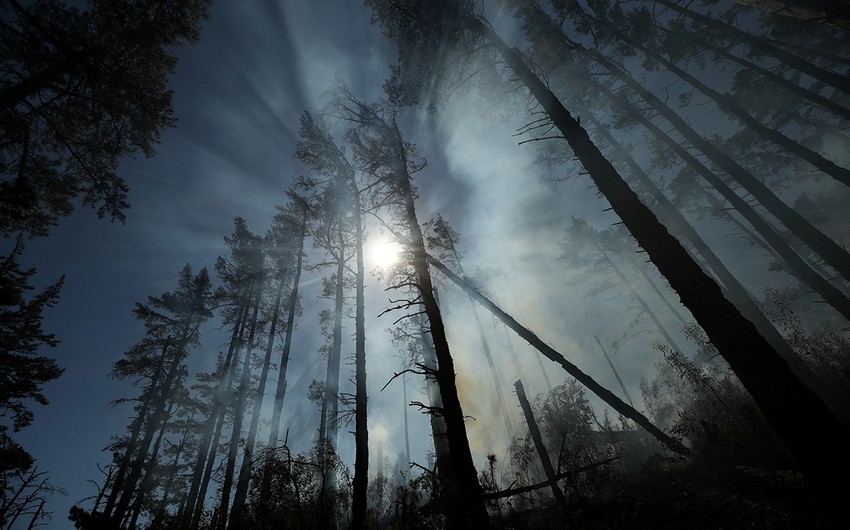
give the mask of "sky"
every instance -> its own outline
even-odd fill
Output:
[[[378,100],[396,53],[359,2],[271,2],[223,0],[215,1],[198,43],[181,51],[172,84],[177,127],[165,133],[154,157],[126,159],[119,170],[131,188],[126,224],[97,219],[93,211],[81,207],[43,239],[29,241],[23,262],[38,269],[37,281],[46,286],[64,274],[65,282],[59,304],[47,312],[44,326],[62,342],[50,353],[66,371],[43,389],[51,404],[34,407],[35,422],[15,436],[68,495],[52,497],[48,506],[55,512],[50,528],[69,529],[68,508],[97,492],[90,481],[103,482],[98,467],[110,462],[109,454],[101,450],[128,424],[129,407],[109,403],[138,393],[130,382],[108,379],[112,363],[143,336],[143,326],[131,316],[134,303],[173,289],[183,264],[211,269],[217,257],[227,253],[223,238],[232,232],[234,217],[243,217],[254,232],[263,233],[293,178],[308,171],[293,157],[300,113],[322,107],[322,95],[343,81],[362,101]],[[413,108],[405,116],[405,133],[429,164],[415,179],[420,192],[417,207],[422,222],[440,212],[460,234],[466,271],[489,270],[492,296],[511,314],[609,389],[619,388],[593,337],[609,345],[626,331],[635,309],[622,292],[611,292],[596,298],[587,297],[588,284],[575,283],[561,261],[564,233],[572,216],[585,219],[602,229],[618,222],[588,181],[579,177],[555,186],[542,180],[534,145],[521,145],[514,133],[531,117],[521,96],[506,95],[507,108],[492,108],[473,91],[457,93],[436,116]],[[489,453],[504,456],[507,443],[495,413],[496,401],[477,334],[471,331],[469,301],[449,285],[440,287],[465,413],[473,417],[467,428],[478,466]],[[371,445],[380,440],[384,456],[394,459],[403,447],[401,381],[379,390],[400,368],[400,354],[385,330],[398,317],[380,314],[388,305],[388,295],[376,277],[368,278],[367,333]],[[305,450],[314,439],[319,410],[305,398],[309,381],[323,377],[318,347],[319,282],[315,273],[302,287],[304,310],[296,330],[284,421],[294,447]],[[511,384],[520,375],[531,397],[546,390],[535,353],[518,338],[509,336],[482,312],[481,316],[502,377],[515,426],[521,417]],[[763,273],[764,258],[717,226],[703,233],[755,288],[783,282],[782,275]],[[659,354],[650,345],[658,336],[646,332],[613,356],[632,396],[638,396],[640,377],[651,377]],[[208,369],[227,340],[228,329],[205,329],[202,347],[193,356],[194,369]],[[424,464],[429,443],[428,419],[410,406],[412,459]],[[340,450],[346,463],[353,464],[353,438],[344,427],[340,432]],[[550,361],[543,362],[553,383],[563,383],[565,374]],[[414,400],[421,383],[410,378],[408,401]],[[509,351],[513,347],[523,368],[516,372]],[[378,245],[384,236],[372,229],[370,244]],[[659,309],[666,322],[673,322],[673,314]],[[677,298],[659,281],[671,303]],[[508,40],[520,38],[503,25]],[[344,386],[353,375],[343,372]],[[693,112],[712,115],[711,108]]]

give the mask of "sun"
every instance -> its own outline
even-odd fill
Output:
[[[395,242],[387,240],[373,242],[370,246],[369,255],[369,260],[374,267],[378,267],[383,269],[388,268],[398,263],[402,246]]]

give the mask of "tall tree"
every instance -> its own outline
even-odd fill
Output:
[[[224,239],[232,252],[228,258],[218,258],[215,270],[227,286],[222,295],[236,307],[245,306],[248,317],[244,324],[247,333],[238,382],[231,401],[233,408],[233,422],[231,428],[220,498],[214,526],[222,529],[227,527],[239,447],[252,379],[253,354],[260,332],[261,323],[259,316],[267,274],[264,251],[265,245],[262,238],[250,232],[244,220],[236,217],[234,234]],[[243,348],[239,347],[230,370],[235,372],[239,364],[239,354]],[[219,414],[223,415],[229,403],[225,402],[225,406]]]
[[[368,475],[368,433],[366,371],[364,265],[363,247],[364,241],[364,231],[362,215],[363,206],[354,168],[326,129],[321,126],[309,113],[302,117],[300,133],[303,138],[297,149],[298,158],[309,165],[315,173],[331,177],[343,198],[336,206],[341,209],[339,223],[343,225],[343,215],[350,216],[353,229],[354,258],[355,318],[355,461],[353,484],[352,519],[351,527],[355,529],[363,528],[366,522]],[[337,270],[337,293],[342,286],[342,270]]]
[[[18,235],[9,255],[0,259],[0,422],[0,459],[3,463],[0,473],[4,475],[16,469],[24,471],[30,468],[33,461],[31,456],[7,434],[10,426],[14,432],[32,423],[34,415],[30,408],[33,402],[45,405],[48,401],[42,391],[42,385],[58,378],[63,372],[55,360],[43,354],[43,348],[57,347],[58,341],[53,334],[45,331],[42,326],[43,312],[57,302],[63,283],[63,278],[33,296],[28,293],[35,288],[30,284],[36,269],[22,269],[19,260],[24,250],[23,236]]]
[[[290,357],[296,314],[299,308],[299,289],[303,265],[304,244],[307,232],[312,207],[306,200],[293,192],[288,192],[290,200],[286,210],[282,210],[272,219],[272,227],[269,234],[275,242],[271,248],[278,248],[278,242],[281,238],[293,247],[289,251],[295,253],[295,261],[290,292],[288,299],[287,316],[285,327],[286,335],[282,349],[272,413],[268,443],[269,447],[275,447],[278,442],[281,415],[287,386],[286,374]],[[298,233],[295,240],[291,239],[292,222],[299,222]],[[300,221],[295,221],[295,216],[300,217]],[[290,208],[295,211],[290,212]]]
[[[98,215],[124,220],[128,187],[116,171],[122,157],[141,153],[151,156],[162,132],[174,125],[168,77],[175,67],[177,50],[197,39],[211,0],[181,0],[167,5],[151,0],[95,1],[90,9],[81,11],[58,0],[40,0],[23,4],[15,0],[4,0],[1,5],[0,55],[3,63],[0,85],[0,154],[0,235],[7,236],[19,231],[35,236],[46,235],[50,226],[74,209],[74,199],[81,196],[83,204],[97,209]]]
[[[409,281],[416,289],[416,298],[410,305],[422,305],[427,318],[437,363],[435,376],[439,386],[442,405],[441,413],[446,425],[446,433],[457,490],[446,495],[451,525],[459,527],[473,525],[479,528],[489,528],[490,522],[470,450],[462,409],[455,380],[454,361],[450,351],[445,329],[426,258],[425,241],[415,208],[415,193],[411,175],[423,168],[425,162],[417,161],[413,146],[404,140],[397,124],[397,113],[390,107],[378,104],[368,105],[358,101],[349,94],[344,94],[338,110],[353,125],[347,136],[358,164],[382,188],[376,192],[384,195],[380,202],[391,208],[403,230],[412,271]]]
[[[157,434],[162,431],[168,416],[167,411],[176,398],[185,376],[184,362],[191,348],[200,344],[200,326],[213,315],[211,311],[212,286],[206,269],[202,269],[196,276],[188,264],[180,272],[177,289],[157,297],[148,297],[147,304],[137,303],[133,314],[145,324],[146,336],[137,347],[131,350],[126,362],[117,361],[113,371],[117,377],[147,377],[151,383],[145,389],[141,399],[150,403],[139,408],[147,415],[135,419],[143,425],[138,443],[124,449],[133,454],[126,469],[119,468],[104,512],[116,525],[120,525],[127,515],[132,500],[138,495],[146,464],[150,461],[153,453],[151,449]]]

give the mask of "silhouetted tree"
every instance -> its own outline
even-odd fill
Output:
[[[48,228],[73,210],[75,198],[81,197],[83,204],[97,208],[98,215],[123,220],[127,202],[127,185],[116,172],[121,157],[142,153],[151,157],[162,132],[174,124],[168,78],[176,63],[176,50],[195,41],[211,0],[182,0],[168,4],[147,0],[97,1],[85,12],[56,0],[40,0],[23,4],[15,0],[2,2],[2,30],[0,38],[0,54],[3,58],[3,75],[0,84],[0,154],[0,235],[7,236],[19,231],[35,236],[46,235]]]

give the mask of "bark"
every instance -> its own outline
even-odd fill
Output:
[[[659,3],[706,26],[721,30],[737,41],[747,44],[753,51],[776,58],[783,63],[827,84],[850,95],[850,81],[847,77],[819,67],[811,62],[794,55],[772,44],[765,38],[745,32],[731,25],[686,8],[671,0],[658,0]]]
[[[564,494],[557,484],[556,475],[545,446],[538,426],[532,412],[531,406],[526,396],[521,380],[517,380],[514,384],[519,402],[524,414],[528,427],[537,452],[540,458],[547,480],[550,485],[553,495],[558,503],[566,513],[567,510],[567,502]]]

